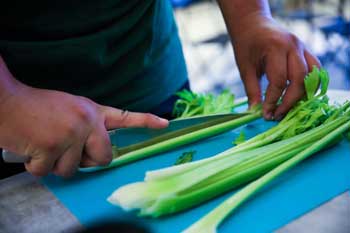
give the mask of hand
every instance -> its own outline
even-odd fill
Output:
[[[101,165],[106,165],[111,161],[112,157],[111,144],[106,130],[110,129],[124,127],[144,127],[161,128],[167,126],[168,121],[149,114],[126,112],[110,107],[99,105],[86,98],[72,95],[62,92],[47,90],[37,89],[20,84],[16,80],[15,90],[11,92],[16,94],[1,102],[0,109],[0,147],[16,153],[25,155],[30,157],[30,161],[25,164],[27,171],[37,176],[43,176],[51,172],[57,175],[66,177],[72,175],[80,163],[86,166]]]
[[[259,82],[260,77],[265,73],[269,82],[263,106],[263,114],[266,119],[275,119],[280,120],[296,102],[302,98],[305,94],[304,83],[304,78],[307,73],[311,71],[313,66],[320,66],[319,60],[308,51],[296,36],[279,27],[275,21],[270,17],[264,16],[260,14],[252,14],[240,21],[240,32],[235,34],[233,43],[236,59],[250,104],[253,105],[261,102],[261,90]],[[277,102],[282,96],[282,103],[278,107]]]

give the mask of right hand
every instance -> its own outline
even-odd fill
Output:
[[[67,177],[72,175],[80,164],[86,166],[106,165],[112,160],[112,150],[107,130],[124,127],[141,127],[162,128],[168,126],[168,121],[151,114],[127,112],[114,108],[100,105],[86,98],[57,91],[38,89],[27,86],[10,77],[13,82],[11,93],[15,93],[0,101],[0,147],[15,153],[27,155],[30,159],[25,165],[27,171],[36,176],[44,176],[51,172],[57,175]],[[6,73],[10,75],[9,71],[0,73],[0,75]]]

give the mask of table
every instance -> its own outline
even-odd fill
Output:
[[[76,232],[82,229],[82,227],[78,220],[62,205],[48,189],[39,183],[38,179],[25,172],[0,181],[0,232],[5,233],[9,232],[14,233],[59,233],[63,232],[67,233]],[[348,192],[342,194],[310,212],[286,225],[276,231],[278,233],[346,233],[350,233],[350,196]]]

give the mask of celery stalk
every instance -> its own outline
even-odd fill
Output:
[[[223,193],[260,175],[268,170],[259,167],[259,165],[265,165],[272,160],[272,165],[268,165],[270,169],[282,162],[281,158],[287,159],[295,154],[289,154],[291,151],[296,153],[305,148],[306,145],[310,144],[328,134],[349,120],[349,117],[342,117],[331,122],[324,124],[297,136],[259,148],[239,153],[237,156],[229,156],[218,159],[183,173],[171,176],[165,179],[151,180],[130,184],[122,187],[115,191],[108,200],[112,203],[120,205],[125,209],[141,209],[140,214],[156,217],[185,209],[198,204],[210,198]]]
[[[145,147],[138,150],[132,151],[114,159],[108,167],[114,167],[129,163],[149,156],[155,154],[164,152],[195,141],[219,134],[233,128],[238,127],[247,123],[255,120],[261,117],[261,113],[260,112],[254,113],[226,122],[222,123],[206,128],[202,129],[183,135]]]
[[[341,126],[314,143],[309,147],[299,153],[285,162],[281,164],[255,181],[240,190],[198,221],[185,230],[183,231],[186,233],[215,233],[218,226],[230,213],[237,208],[249,198],[256,193],[263,187],[268,184],[276,178],[310,156],[328,146],[328,144],[333,142],[334,140],[345,132],[350,129],[350,121],[349,121]]]
[[[96,167],[80,168],[81,171],[97,171],[111,168],[123,165],[161,153],[168,151],[187,144],[192,143],[205,138],[217,135],[224,132],[237,127],[241,126],[257,119],[261,117],[261,110],[258,110],[254,112],[249,112],[249,114],[241,117],[230,120],[224,121],[214,125],[208,127],[195,129],[192,131],[187,132],[187,131],[183,134],[163,140],[152,139],[151,142],[144,142],[124,148],[120,150],[115,150],[117,154],[113,156],[115,157],[109,165],[105,166]]]

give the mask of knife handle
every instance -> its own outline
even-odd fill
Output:
[[[4,162],[9,163],[24,163],[28,161],[29,161],[30,158],[27,156],[19,155],[17,154],[3,149],[2,151],[2,155]]]

